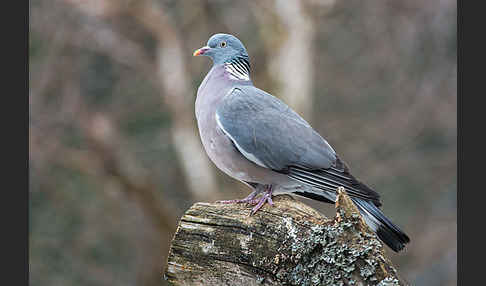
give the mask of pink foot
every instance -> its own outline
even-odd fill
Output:
[[[272,206],[274,205],[272,199],[272,194],[273,190],[271,185],[270,184],[267,188],[267,189],[264,194],[258,202],[256,206],[254,207],[250,213],[250,216],[257,212],[265,203],[266,202],[267,202]]]

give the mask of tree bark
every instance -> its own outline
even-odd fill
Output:
[[[400,285],[407,285],[399,276],[389,259],[385,255],[382,243],[364,222],[355,206],[340,187],[336,207],[337,211],[335,219],[328,219],[315,210],[287,195],[282,195],[274,197],[274,206],[266,205],[252,216],[249,216],[251,209],[248,205],[240,204],[197,203],[190,208],[181,219],[170,248],[167,266],[164,275],[170,285]]]

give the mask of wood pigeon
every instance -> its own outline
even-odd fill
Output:
[[[328,203],[335,203],[338,187],[342,186],[358,208],[368,226],[392,249],[398,253],[410,240],[408,236],[388,219],[379,208],[381,206],[379,194],[358,180],[351,174],[349,169],[326,140],[322,137],[301,117],[282,101],[268,93],[254,86],[250,77],[250,65],[248,53],[241,41],[233,35],[225,34],[215,34],[208,40],[207,45],[195,51],[194,56],[204,55],[212,59],[213,65],[198,89],[195,110],[201,140],[207,154],[217,167],[228,175],[248,185],[253,191],[247,198],[237,200],[219,201],[223,203],[248,203],[256,205],[251,211],[252,215],[267,202],[273,206],[272,195],[288,193]],[[255,199],[261,193],[261,198]]]

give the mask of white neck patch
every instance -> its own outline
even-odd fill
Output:
[[[247,81],[251,80],[250,79],[249,71],[250,73],[249,65],[248,61],[244,61],[239,59],[237,59],[230,62],[225,63],[224,66],[225,69],[228,73],[231,79],[238,80]]]

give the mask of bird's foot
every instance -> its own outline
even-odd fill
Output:
[[[272,195],[273,189],[271,185],[268,185],[264,194],[258,201],[256,206],[254,207],[250,213],[250,216],[254,214],[267,202],[272,206],[273,206]]]
[[[216,201],[216,203],[229,204],[242,203],[246,203],[255,204],[259,202],[257,199],[254,199],[255,197],[258,193],[257,191],[253,191],[252,193],[245,198],[244,199],[226,200]]]
[[[255,198],[259,192],[259,191],[255,190],[249,195],[246,198],[242,199],[228,200],[224,200],[216,201],[216,203],[227,204],[247,203],[252,205],[256,205],[252,210],[250,213],[250,216],[254,214],[267,202],[272,206],[275,204],[273,204],[272,195],[273,189],[271,185],[267,185],[265,189],[265,191],[262,197],[258,199]]]

